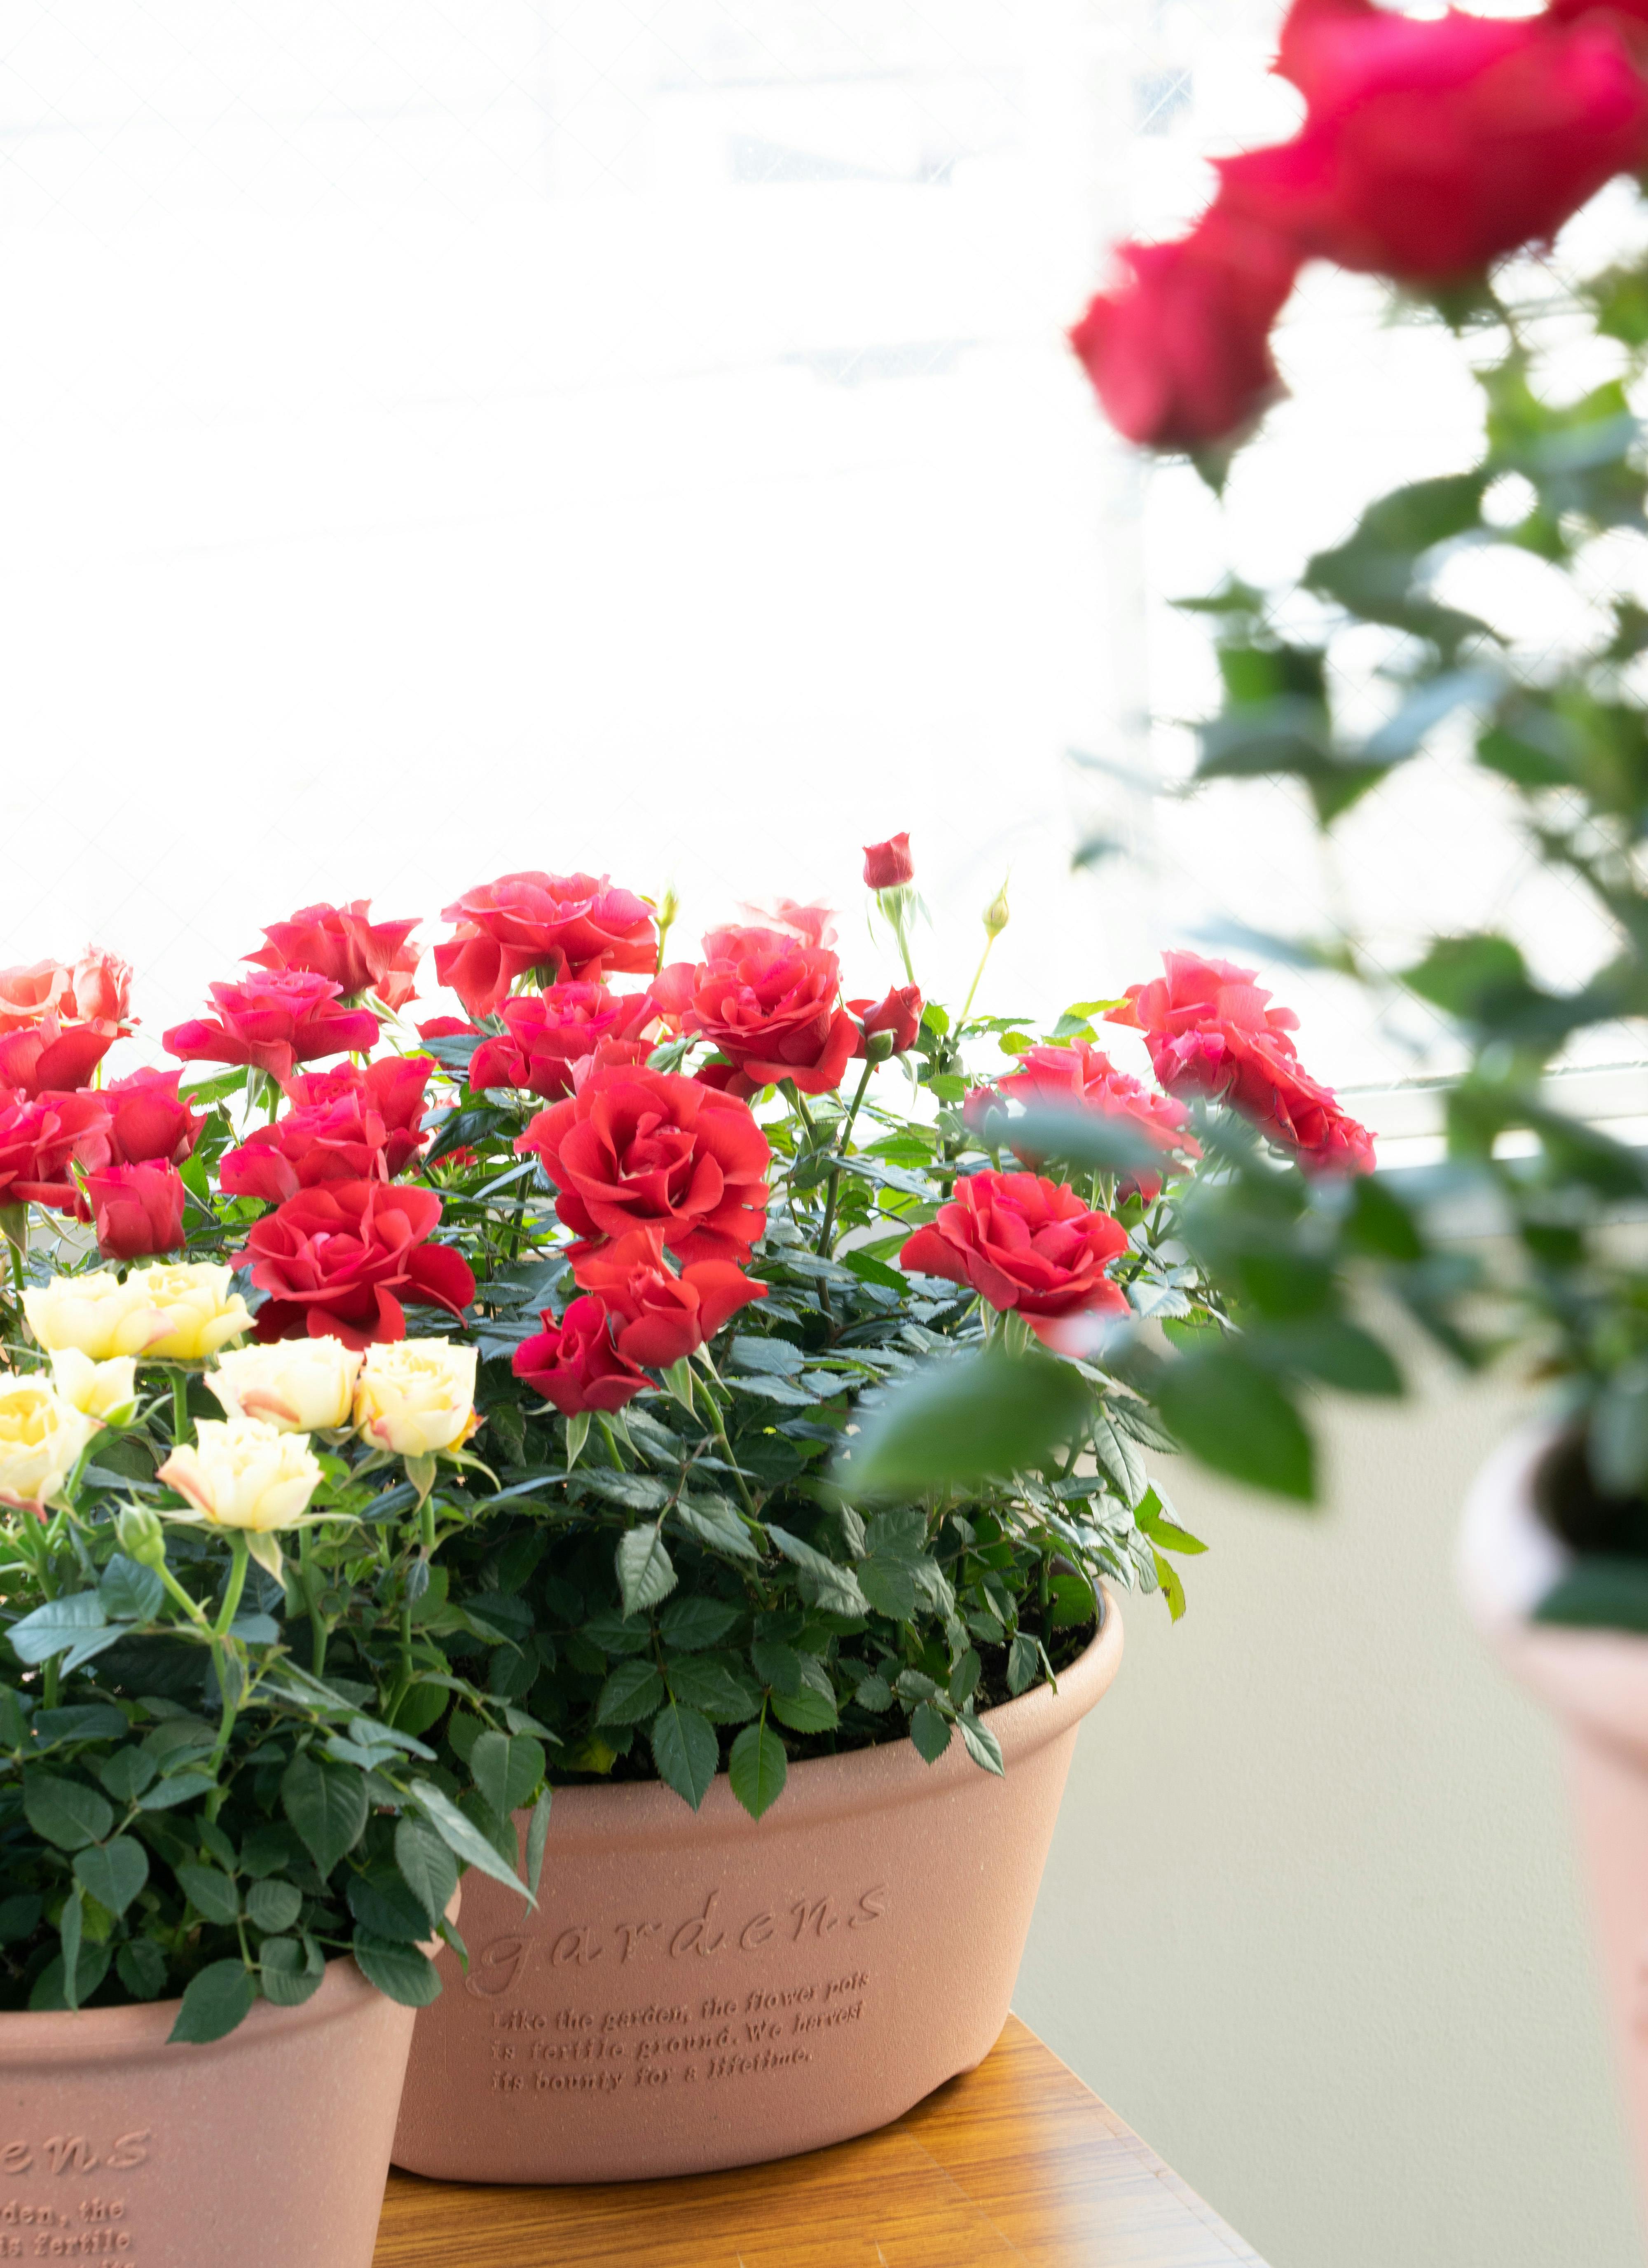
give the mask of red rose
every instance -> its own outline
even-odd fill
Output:
[[[495,1012],[517,978],[533,971],[545,980],[598,978],[606,973],[651,971],[657,950],[652,909],[636,895],[585,873],[561,876],[531,872],[511,874],[472,890],[444,911],[444,917],[460,924],[452,939],[434,948],[439,981],[453,988],[472,1018]]]
[[[731,927],[710,932],[704,939],[705,962],[675,964],[660,974],[653,989],[662,1008],[680,1018],[684,1030],[712,1041],[733,1067],[724,1085],[735,1094],[747,1094],[788,1079],[807,1094],[827,1092],[839,1086],[857,1040],[857,1028],[840,997],[840,966],[835,954],[775,929]]]
[[[628,1362],[663,1371],[709,1342],[740,1308],[767,1296],[767,1286],[747,1278],[735,1263],[725,1259],[689,1260],[677,1276],[665,1264],[661,1231],[635,1231],[612,1242],[574,1255],[573,1273],[581,1288],[595,1292],[612,1318],[616,1351]]]
[[[557,1190],[556,1211],[562,1221],[585,1240],[622,1236],[635,1229],[655,1229],[682,1260],[745,1257],[765,1227],[770,1146],[745,1103],[680,1075],[617,1065],[592,1071],[571,1098],[536,1116],[514,1147],[538,1155]]]
[[[144,1068],[111,1084],[96,1097],[110,1113],[111,1161],[116,1165],[131,1165],[159,1160],[179,1166],[193,1153],[206,1123],[205,1116],[194,1113],[178,1094],[181,1072]]]
[[[417,924],[416,919],[372,924],[369,920],[371,900],[358,900],[340,907],[323,903],[299,909],[288,920],[265,928],[266,946],[245,958],[252,964],[271,971],[295,970],[309,972],[331,979],[347,997],[375,991],[386,1007],[395,1011],[415,997],[414,980],[421,953],[407,942]]]
[[[63,1012],[83,1020],[118,1026],[125,1020],[129,1008],[132,972],[129,963],[100,948],[90,946],[73,968],[72,1000],[61,1003]]]
[[[1128,1313],[1123,1292],[1104,1271],[1129,1247],[1126,1233],[1108,1214],[1089,1210],[1070,1187],[1027,1173],[983,1172],[957,1182],[953,1200],[941,1208],[934,1224],[917,1230],[899,1252],[900,1267],[970,1285],[990,1306],[1002,1311],[1018,1310],[1040,1338],[1055,1346],[1069,1342],[1068,1322],[1076,1314]]]
[[[85,1218],[71,1165],[87,1173],[98,1172],[108,1164],[110,1114],[101,1097],[92,1094],[51,1093],[34,1098],[0,1098],[0,1206],[33,1203]]]
[[[908,832],[901,832],[883,842],[864,846],[864,882],[868,888],[876,892],[910,885],[915,876]]]
[[[252,1282],[270,1295],[257,1314],[256,1336],[263,1341],[304,1334],[336,1336],[356,1348],[406,1336],[401,1300],[444,1307],[456,1318],[475,1295],[474,1275],[458,1251],[427,1241],[441,1218],[441,1200],[430,1191],[364,1179],[303,1189],[252,1227],[241,1259],[252,1262]]]
[[[635,1060],[644,1060],[648,1049],[640,1037],[658,1014],[651,992],[617,997],[599,983],[567,983],[548,986],[541,995],[525,994],[504,1000],[500,1012],[507,1032],[483,1041],[470,1060],[469,1084],[475,1091],[489,1086],[519,1087],[552,1100],[571,1092],[574,1064],[602,1047],[632,1047]]]
[[[103,1258],[124,1262],[177,1251],[184,1245],[185,1186],[173,1165],[160,1160],[115,1165],[87,1177],[85,1194],[94,1220],[99,1250]]]
[[[379,1035],[377,1018],[367,1009],[350,1010],[336,1005],[342,990],[335,982],[308,971],[283,970],[209,987],[219,1017],[195,1020],[169,1029],[162,1037],[166,1051],[184,1060],[251,1064],[284,1083],[298,1063],[334,1054],[370,1049]]]
[[[585,1295],[571,1301],[558,1325],[550,1308],[541,1312],[545,1329],[519,1345],[511,1361],[513,1373],[567,1416],[621,1409],[651,1383],[642,1369],[618,1351],[613,1342],[611,1319],[600,1299]]]
[[[1440,284],[1471,276],[1520,244],[1549,239],[1613,174],[1638,167],[1648,155],[1648,92],[1616,28],[1602,18],[1571,26],[1540,18],[1507,20],[1452,11],[1431,20],[1402,16],[1357,0],[1299,0],[1284,31],[1280,69],[1307,97],[1306,123],[1291,143],[1221,160],[1221,203],[1290,237],[1302,252],[1416,284]]]
[[[1075,1103],[1110,1117],[1122,1119],[1148,1138],[1166,1161],[1191,1161],[1202,1156],[1200,1146],[1185,1130],[1188,1115],[1182,1102],[1144,1087],[1142,1083],[1116,1070],[1101,1050],[1078,1039],[1067,1045],[1048,1045],[1031,1049],[1019,1060],[1019,1070],[998,1081],[1000,1093],[1025,1102]],[[1161,1193],[1162,1175],[1137,1168],[1118,1183],[1117,1197],[1136,1192],[1151,1204]],[[1014,1154],[1028,1164],[1035,1160],[1014,1144]]]
[[[104,1022],[66,1022],[54,1008],[35,1023],[13,1029],[0,1037],[0,1089],[19,1090],[33,1097],[49,1090],[63,1091],[84,1086],[120,1033],[119,1026]]]
[[[1305,1072],[1288,1034],[1299,1021],[1291,1011],[1269,1006],[1272,995],[1254,985],[1255,972],[1188,954],[1164,954],[1165,978],[1127,988],[1128,1007],[1111,1011],[1108,1020],[1144,1031],[1158,1081],[1177,1096],[1204,1094],[1236,1108],[1277,1144],[1296,1152],[1302,1166],[1318,1171],[1369,1171],[1375,1164],[1372,1137],[1337,1106],[1332,1092]]]
[[[893,1053],[904,1053],[913,1046],[919,1033],[923,1004],[920,989],[913,984],[891,990],[879,1005],[865,999],[849,1002],[850,1010],[863,1029],[853,1053],[858,1057],[865,1055],[864,1039],[881,1033],[893,1034]]]
[[[426,1042],[443,1037],[479,1037],[480,1034],[477,1026],[465,1020],[448,1016],[438,1016],[416,1025],[419,1038]]]
[[[1160,449],[1190,449],[1226,439],[1253,423],[1281,389],[1269,344],[1269,333],[1291,290],[1302,257],[1282,233],[1239,220],[1216,204],[1187,239],[1166,244],[1122,246],[1118,255],[1129,272],[1126,281],[1096,297],[1070,337],[1111,423],[1128,439]]]
[[[364,1073],[352,1067],[329,1073],[298,1075],[287,1085],[294,1107],[274,1123],[254,1131],[242,1145],[224,1154],[218,1171],[224,1193],[280,1204],[301,1189],[334,1182],[394,1178],[415,1158],[424,1139],[421,1130],[426,1084],[433,1066],[429,1057],[387,1057],[372,1064]]]

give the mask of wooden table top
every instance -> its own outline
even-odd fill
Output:
[[[1256,2255],[1019,2020],[1012,2017],[997,2047],[977,2072],[947,2084],[890,2127],[849,2143],[775,2164],[662,2182],[552,2189],[458,2186],[391,2173],[373,2268],[1263,2268]]]

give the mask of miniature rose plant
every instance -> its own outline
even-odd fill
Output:
[[[909,837],[872,845],[864,871],[900,964],[849,988],[825,909],[789,903],[666,959],[669,910],[592,874],[513,873],[455,900],[432,962],[467,1012],[406,1022],[421,971],[409,922],[375,923],[366,901],[297,912],[162,1045],[184,1064],[0,1100],[9,1283],[0,1415],[1,2006],[46,2007],[181,1994],[178,2038],[213,2037],[262,1997],[292,2003],[345,1951],[382,1990],[416,2004],[438,1988],[427,1953],[464,1865],[536,1889],[553,1782],[659,1778],[695,1808],[718,1771],[759,1818],[798,1759],[909,1736],[930,1761],[957,1740],[983,1769],[1002,1768],[988,1710],[1057,1675],[1092,1638],[1107,1580],[1184,1600],[1170,1554],[1199,1551],[1144,1464],[1196,1433],[1196,1378],[1228,1395],[1247,1292],[1232,1300],[1184,1239],[1199,1189],[1254,1176],[1291,1218],[1362,1177],[1367,1139],[1299,1064],[1287,1017],[1244,969],[1171,955],[1164,977],[1070,1009],[1048,1027],[972,1006],[1008,905],[986,909],[981,973],[958,1016],[923,996]],[[12,1028],[76,1030],[81,976],[46,966],[0,976]],[[105,1197],[115,1174],[170,1176],[166,1204]],[[125,990],[95,1003],[99,1027],[130,1017]]]

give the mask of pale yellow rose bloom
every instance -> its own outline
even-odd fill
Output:
[[[178,1446],[159,1469],[159,1478],[183,1496],[208,1526],[266,1534],[298,1525],[324,1475],[305,1436],[283,1432],[258,1418],[239,1417],[223,1420],[202,1420],[196,1425],[197,1444]]]
[[[93,1422],[44,1381],[0,1373],[0,1503],[39,1507],[58,1494],[97,1428]]]
[[[204,1381],[230,1417],[259,1418],[283,1432],[330,1431],[349,1425],[363,1354],[333,1336],[276,1342],[224,1351]]]
[[[74,1350],[97,1363],[134,1350],[117,1343],[137,1300],[129,1284],[122,1284],[112,1270],[103,1270],[71,1277],[57,1277],[43,1286],[30,1286],[22,1292],[25,1311],[31,1331],[41,1347],[53,1352]]]
[[[132,1301],[116,1330],[113,1351],[139,1358],[184,1362],[202,1361],[251,1329],[253,1318],[241,1295],[229,1292],[233,1271],[227,1264],[179,1263],[132,1270],[124,1288]]]
[[[358,1432],[375,1447],[408,1457],[424,1456],[459,1446],[476,1426],[474,1407],[478,1350],[438,1339],[416,1339],[370,1346],[356,1392],[355,1412]]]
[[[99,1420],[129,1415],[136,1400],[136,1362],[130,1356],[96,1361],[76,1346],[53,1350],[51,1359],[54,1383],[59,1394],[80,1411]]]

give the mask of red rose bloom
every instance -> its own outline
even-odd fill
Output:
[[[1128,1313],[1122,1290],[1105,1273],[1109,1263],[1129,1248],[1126,1233],[1110,1215],[1088,1210],[1070,1187],[1027,1173],[984,1172],[957,1182],[953,1200],[941,1208],[934,1225],[918,1229],[900,1250],[900,1267],[968,1285],[993,1308],[1020,1312],[1037,1336],[1053,1346],[1070,1342],[1069,1322],[1078,1314]]]
[[[641,1036],[658,1014],[651,992],[617,997],[599,983],[567,983],[548,986],[541,995],[525,994],[504,1000],[500,1010],[506,1034],[485,1039],[471,1058],[468,1084],[476,1090],[495,1086],[524,1088],[552,1101],[571,1092],[574,1065],[600,1049],[629,1048],[637,1062],[649,1051]]]
[[[394,1178],[415,1158],[424,1138],[421,1131],[426,1084],[433,1066],[429,1057],[387,1057],[373,1064],[363,1073],[352,1066],[335,1072],[297,1076],[286,1088],[295,1107],[271,1124],[257,1130],[221,1160],[219,1183],[225,1193],[281,1204],[301,1189],[333,1182]]]
[[[635,1229],[655,1229],[681,1259],[744,1258],[765,1226],[770,1146],[745,1103],[684,1077],[621,1065],[592,1070],[572,1098],[538,1114],[514,1145],[519,1152],[537,1154],[557,1189],[556,1213],[581,1239],[620,1237]]]
[[[558,1325],[550,1308],[541,1312],[545,1329],[518,1345],[511,1361],[513,1373],[568,1417],[585,1411],[611,1411],[622,1408],[651,1383],[643,1370],[619,1352],[613,1342],[611,1318],[600,1299],[585,1295],[571,1301]]]
[[[1292,288],[1302,256],[1284,233],[1239,220],[1217,204],[1186,239],[1164,244],[1122,246],[1118,254],[1129,272],[1126,281],[1095,297],[1070,338],[1110,422],[1127,439],[1157,448],[1191,450],[1238,434],[1259,416],[1281,389],[1269,335]]]
[[[475,1277],[456,1250],[427,1242],[442,1216],[441,1200],[430,1191],[364,1179],[303,1189],[252,1227],[241,1259],[251,1263],[252,1283],[270,1295],[257,1315],[256,1337],[263,1341],[299,1335],[335,1336],[354,1347],[405,1337],[402,1300],[445,1307],[456,1319],[475,1294]]]
[[[717,1083],[740,1096],[789,1079],[804,1094],[823,1093],[839,1086],[857,1040],[857,1028],[841,998],[839,962],[835,953],[776,929],[731,927],[710,932],[704,939],[705,962],[675,964],[660,974],[653,989],[662,1008],[679,1018],[685,1031],[710,1040],[730,1061],[732,1072]]]
[[[883,842],[864,846],[864,884],[875,892],[909,885],[915,877],[908,832],[901,832]]]
[[[479,1029],[475,1025],[462,1019],[448,1016],[438,1016],[416,1025],[419,1038],[426,1042],[445,1037],[480,1037]]]
[[[85,1193],[95,1225],[99,1250],[103,1258],[123,1262],[177,1251],[184,1245],[185,1186],[173,1164],[162,1160],[114,1165],[103,1172],[88,1174]]]
[[[1284,32],[1279,68],[1307,98],[1306,122],[1293,141],[1220,161],[1222,205],[1287,235],[1302,252],[1419,284],[1467,278],[1519,245],[1549,239],[1614,173],[1639,167],[1648,155],[1648,92],[1616,28],[1601,17],[1571,26],[1546,18],[1501,20],[1453,11],[1433,20],[1404,17],[1360,0],[1298,0]]]
[[[1188,1115],[1182,1102],[1144,1087],[1142,1083],[1116,1070],[1105,1055],[1088,1042],[1077,1040],[1067,1045],[1048,1045],[1031,1049],[1019,1060],[1019,1070],[998,1081],[1000,1093],[1025,1102],[1073,1103],[1127,1123],[1147,1138],[1166,1160],[1189,1162],[1202,1156],[1200,1146],[1185,1130]],[[1154,1204],[1162,1189],[1162,1174],[1137,1169],[1118,1183],[1117,1198],[1137,1192],[1148,1204]],[[1014,1144],[1014,1154],[1028,1164],[1035,1160]]]
[[[217,1018],[195,1020],[169,1029],[162,1037],[166,1050],[182,1060],[252,1064],[283,1083],[300,1062],[335,1054],[369,1049],[379,1038],[378,1019],[367,1009],[349,1010],[336,1005],[342,990],[335,982],[308,971],[283,970],[209,987],[218,1012]]]
[[[0,1206],[33,1203],[85,1218],[80,1197],[71,1167],[77,1165],[86,1174],[99,1171],[110,1162],[109,1112],[101,1097],[92,1094],[50,1093],[38,1097],[0,1097]]]
[[[120,1026],[106,1022],[64,1021],[56,1009],[50,1009],[37,1022],[11,1030],[0,1038],[0,1089],[13,1089],[34,1097],[49,1090],[62,1091],[84,1086],[121,1031]]]
[[[288,921],[266,927],[266,946],[245,958],[252,964],[271,971],[297,970],[320,975],[336,983],[342,995],[359,995],[372,990],[393,1011],[416,997],[413,983],[421,954],[407,942],[417,924],[416,919],[372,924],[369,920],[371,900],[358,900],[342,907],[320,904],[299,909]]]
[[[919,1032],[923,1003],[919,987],[909,985],[890,990],[878,1005],[865,999],[849,1002],[850,1011],[861,1027],[861,1035],[854,1049],[855,1057],[865,1056],[865,1039],[880,1033],[893,1034],[893,1053],[904,1053],[914,1045]]]
[[[1375,1163],[1372,1137],[1337,1106],[1332,1093],[1304,1071],[1288,1034],[1299,1021],[1291,1011],[1269,1006],[1272,995],[1254,985],[1255,972],[1188,954],[1164,954],[1165,978],[1127,988],[1127,1008],[1111,1011],[1108,1020],[1144,1031],[1158,1081],[1175,1095],[1203,1094],[1235,1108],[1275,1142],[1296,1153],[1302,1167],[1317,1171],[1370,1171]]]
[[[180,1166],[192,1154],[206,1123],[204,1116],[194,1113],[178,1094],[181,1072],[146,1069],[136,1071],[98,1093],[96,1098],[110,1113],[110,1159],[114,1165],[132,1165],[157,1160]]]
[[[595,1293],[612,1318],[616,1351],[629,1363],[664,1370],[711,1340],[737,1311],[768,1294],[766,1286],[747,1278],[735,1263],[725,1259],[690,1260],[676,1276],[665,1264],[661,1231],[635,1231],[610,1243],[574,1255],[574,1275],[582,1288]]]
[[[644,901],[601,879],[581,873],[562,876],[529,872],[511,874],[472,890],[444,911],[444,918],[460,924],[453,938],[434,948],[438,979],[456,991],[472,1018],[494,1013],[517,978],[532,971],[547,980],[598,978],[606,973],[651,971],[657,949],[652,912]]]
[[[46,961],[0,972],[0,1035],[37,1022],[48,1012],[55,1012],[64,1021],[101,1022],[118,1027],[124,1020],[129,1007],[131,971],[129,964],[100,948],[90,946],[76,965]]]

